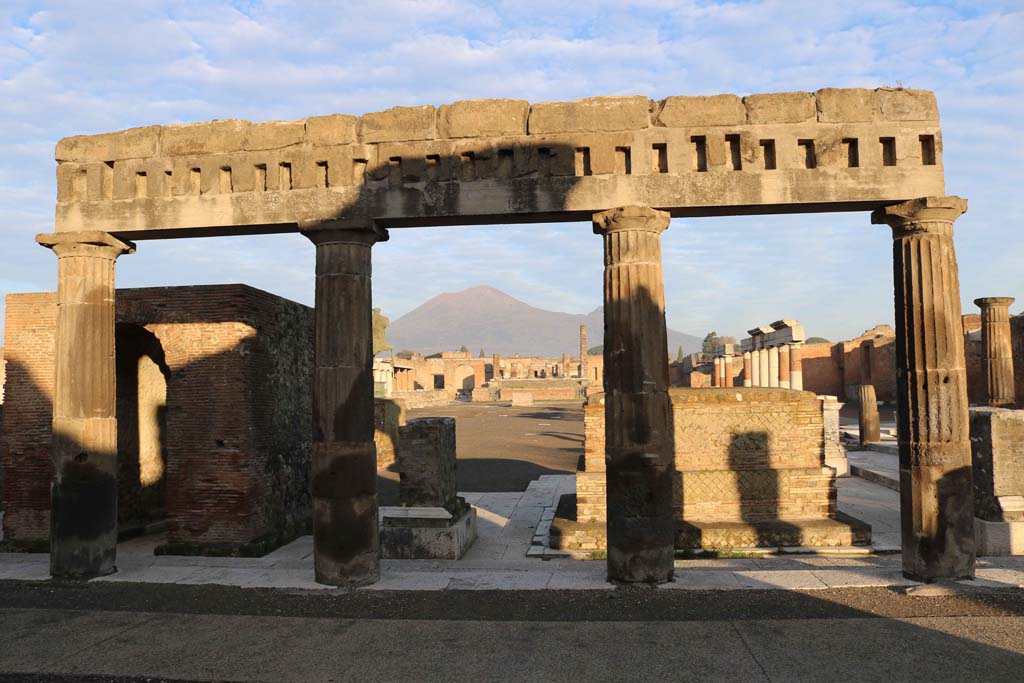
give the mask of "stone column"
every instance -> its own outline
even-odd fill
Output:
[[[53,463],[50,522],[50,572],[56,578],[86,578],[114,573],[118,527],[118,491],[115,352],[115,263],[119,255],[134,252],[134,245],[102,231],[38,235],[37,242],[52,249],[58,258],[57,314],[52,422],[51,459]]]
[[[732,355],[726,355],[722,357],[722,365],[723,387],[733,387],[734,385],[732,366]]]
[[[492,355],[492,379],[499,380],[502,378],[501,369],[501,358],[499,354],[496,353]]]
[[[587,326],[580,324],[580,378],[583,379],[589,378],[588,365]]]
[[[770,368],[769,353],[767,348],[761,348],[758,352],[759,356],[760,374],[760,382],[759,386],[764,387],[770,387]]]
[[[743,382],[743,387],[749,387],[754,386],[752,377],[753,367],[751,360],[751,352],[746,350],[743,354],[743,373],[744,377]]]
[[[802,350],[800,344],[790,344],[790,388],[797,390],[803,390],[802,375]]]
[[[316,246],[315,343],[313,402],[312,487],[315,579],[318,583],[341,586],[360,586],[379,580],[379,545],[373,412],[372,355],[371,246],[387,239],[387,233],[366,227],[318,229],[304,233]]]
[[[670,398],[660,233],[670,225],[669,213],[631,205],[594,215],[594,232],[604,236],[605,402],[606,419],[608,579],[626,582],[664,583],[672,579],[674,558],[674,525],[672,511],[672,478],[674,466],[673,424]]]
[[[777,345],[768,349],[769,377],[769,387],[776,388],[779,386],[779,354]]]
[[[779,369],[779,387],[787,389],[791,387],[790,378],[790,345],[784,344],[778,349],[779,359],[778,363]]]
[[[752,387],[761,387],[760,360],[759,350],[756,349],[751,352],[751,363],[752,371],[751,375]]]
[[[859,441],[862,446],[871,443],[877,443],[881,441],[880,428],[880,418],[877,405],[877,399],[872,376],[872,352],[873,342],[866,341],[861,344],[861,382],[859,386]]]
[[[724,386],[722,376],[722,361],[721,357],[715,357],[713,361],[712,386],[719,387]]]
[[[570,368],[571,362],[569,353],[563,353],[562,360],[558,372],[560,378],[565,378],[569,377],[570,372]]]
[[[984,351],[983,364],[986,377],[987,405],[998,407],[1012,407],[1015,403],[1015,391],[1009,307],[1016,300],[1011,297],[987,297],[974,300],[981,310],[983,347]]]
[[[967,209],[967,202],[957,197],[926,197],[875,210],[871,222],[891,225],[893,238],[897,373],[897,407],[900,471],[903,566],[905,576],[924,581],[973,577],[975,568],[974,515],[968,405],[958,272],[953,239],[953,222]]]

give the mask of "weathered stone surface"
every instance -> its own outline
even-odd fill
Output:
[[[400,476],[400,498],[402,505],[416,507],[440,507],[455,513],[461,508],[457,503],[456,460],[456,421],[451,417],[410,419],[399,431],[398,465]]]
[[[146,158],[156,156],[159,152],[159,143],[161,132],[161,126],[148,126],[124,130],[119,132],[96,135],[83,135],[64,138],[57,143],[55,153],[56,161],[83,162],[98,162],[113,161],[132,158]]]
[[[672,96],[660,101],[655,121],[659,126],[673,127],[710,126],[729,126],[745,124],[747,115],[742,99],[732,93],[707,96]]]
[[[970,409],[970,433],[973,469],[974,495],[974,512],[977,517],[992,522],[1024,522],[1024,411],[993,407]]]
[[[460,138],[517,135],[525,135],[529,104],[526,100],[502,99],[487,99],[483,100],[465,100],[441,106],[438,112],[438,138]]]
[[[425,559],[456,560],[461,559],[477,537],[476,510],[468,506],[455,516],[443,508],[406,507],[382,509],[381,546],[382,557],[386,559]]]
[[[924,90],[882,88],[875,91],[875,109],[877,114],[885,120],[898,121],[938,121],[939,117],[936,99],[933,92]]]
[[[242,149],[250,125],[248,121],[240,120],[217,120],[206,122],[163,126],[161,141],[161,154],[169,156],[200,155],[235,152]]]
[[[249,124],[243,144],[243,149],[252,151],[278,149],[303,143],[305,136],[305,123],[302,119],[295,121],[274,121]]]
[[[533,104],[530,110],[528,130],[530,134],[543,134],[585,132],[629,131],[650,127],[650,104],[648,98],[641,96],[612,96],[610,97],[593,97],[571,102],[550,102]]]
[[[881,438],[880,431],[880,418],[877,403],[876,393],[873,384],[860,384],[859,389],[859,441],[862,446],[880,442]]]
[[[305,119],[306,138],[309,143],[316,146],[326,146],[348,144],[355,141],[358,118],[354,116],[341,114],[311,117]]]
[[[780,123],[799,123],[816,119],[816,106],[814,94],[807,92],[785,92],[777,93],[748,95],[742,99],[747,113],[747,122],[751,124]]]
[[[869,122],[875,119],[875,91],[862,88],[827,88],[817,91],[816,96],[818,122],[837,123]]]
[[[435,130],[436,108],[430,105],[408,107],[400,106],[391,108],[384,111],[364,114],[359,120],[358,131],[360,141],[367,143],[426,140],[435,139]]]
[[[973,577],[975,565],[974,512],[965,361],[959,286],[953,238],[953,222],[967,209],[967,202],[957,197],[926,197],[875,210],[871,222],[890,225],[893,234],[897,371],[897,427],[899,443],[903,571],[911,579],[927,581]]]

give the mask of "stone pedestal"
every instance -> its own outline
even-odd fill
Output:
[[[662,583],[672,579],[674,558],[672,507],[673,446],[668,366],[660,234],[669,226],[670,214],[643,207],[623,207],[594,215],[594,232],[604,236],[605,385],[608,523],[608,574],[611,581]]]
[[[332,228],[305,233],[316,246],[315,362],[313,386],[313,417],[312,488],[315,581],[336,586],[357,586],[376,582],[379,577],[379,544],[374,433],[372,354],[371,246],[388,238],[384,231]]]
[[[751,361],[751,352],[747,351],[743,353],[743,387],[749,387],[753,386],[752,369],[753,365]]]
[[[970,430],[973,470],[976,539],[979,555],[1024,555],[1024,411],[986,407],[970,409]]]
[[[859,387],[859,441],[862,446],[873,443],[877,443],[881,441],[880,428],[880,420],[875,389],[873,385],[862,383]]]
[[[39,234],[37,242],[52,249],[58,258],[57,318],[51,456],[53,463],[50,521],[50,570],[54,578],[88,578],[115,572],[118,525],[118,495],[115,342],[115,262],[119,255],[134,252],[134,245],[102,232]]]
[[[958,275],[953,238],[953,222],[968,208],[965,200],[956,197],[927,197],[875,210],[871,222],[891,225],[893,237],[897,372],[897,405],[900,473],[903,565],[904,575],[920,581],[972,578],[975,569],[974,510],[965,362]]]
[[[1010,407],[1015,404],[1015,391],[1009,308],[1015,299],[1011,297],[989,297],[976,299],[974,303],[981,309],[983,352],[983,366],[986,378],[987,404],[991,406]]]

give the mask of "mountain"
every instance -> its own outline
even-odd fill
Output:
[[[579,325],[586,324],[589,348],[603,343],[603,314],[601,306],[588,314],[570,314],[536,308],[490,286],[477,286],[458,292],[440,294],[412,311],[391,322],[386,333],[388,343],[397,351],[405,349],[419,351],[425,354],[456,350],[465,345],[475,356],[481,348],[488,354],[496,353],[559,357],[564,352],[579,355]],[[701,339],[669,329],[668,334],[668,350],[673,360],[680,344],[687,353],[701,349]]]

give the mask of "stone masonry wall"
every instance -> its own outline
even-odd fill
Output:
[[[1015,410],[983,407],[970,409],[970,434],[972,449],[975,511],[976,516],[988,521],[1024,521],[1024,513],[1019,503],[1007,505],[1000,499],[1024,497],[1024,410]]]
[[[456,474],[456,420],[450,417],[412,418],[405,425],[399,428],[399,446],[398,465],[400,476],[400,502],[404,506],[444,507],[454,514],[458,513]]]
[[[583,470],[577,472],[576,486],[577,504],[577,520],[585,522],[602,522],[607,520],[606,480],[605,441],[605,412],[604,393],[589,396],[584,407],[584,457]]]
[[[141,327],[159,339],[169,373],[166,396],[165,475],[168,540],[172,546],[209,552],[254,552],[292,538],[308,526],[310,507],[308,492],[310,391],[309,382],[312,357],[311,309],[243,285],[118,290],[116,321]],[[48,538],[50,467],[49,455],[55,314],[54,294],[10,295],[7,300],[7,346],[10,359],[8,388],[15,407],[4,422],[0,454],[7,539],[37,543]]]

